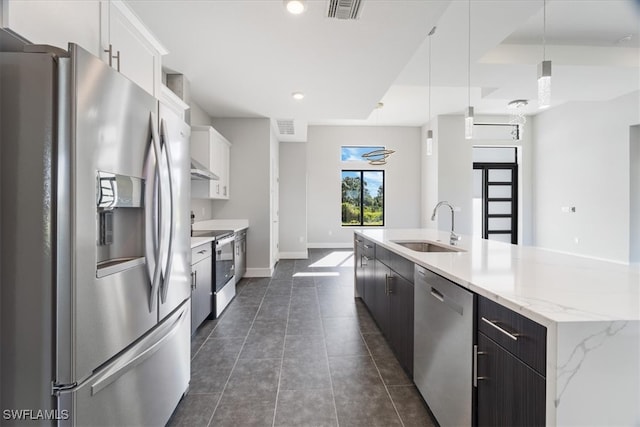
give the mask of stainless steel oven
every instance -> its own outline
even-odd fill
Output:
[[[235,238],[233,230],[216,237],[215,244],[215,264],[214,268],[215,274],[215,288],[214,292],[215,316],[218,317],[234,297],[236,293],[235,286],[235,251],[234,244]]]

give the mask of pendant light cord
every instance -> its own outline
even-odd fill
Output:
[[[543,0],[543,61],[546,60],[546,0]]]
[[[431,117],[430,113],[431,111],[431,37],[433,33],[433,29],[429,34],[429,39],[428,50],[429,48],[428,57],[429,62],[428,65],[428,121],[430,121]]]
[[[471,58],[470,60],[471,54],[471,0],[469,0],[468,3],[468,106],[472,105],[471,104],[470,99],[470,78],[471,70],[470,72],[471,62]]]

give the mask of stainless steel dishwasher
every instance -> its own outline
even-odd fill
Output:
[[[452,282],[428,270],[416,265],[415,269],[414,328],[414,381],[432,412],[441,426],[470,426],[472,422],[472,363],[473,341],[473,294]]]

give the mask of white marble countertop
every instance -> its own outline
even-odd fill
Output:
[[[249,221],[246,219],[226,219],[222,220],[207,220],[193,223],[193,230],[232,230],[236,232],[249,228]],[[205,244],[214,240],[214,237],[191,237],[191,247],[192,249],[198,246]]]
[[[637,267],[570,255],[537,248],[513,245],[466,236],[455,246],[465,251],[455,253],[417,252],[398,245],[392,241],[429,240],[449,245],[449,233],[430,229],[356,229],[355,232],[400,255],[475,292],[499,303],[547,327],[555,323],[628,320],[640,320],[640,271]]]

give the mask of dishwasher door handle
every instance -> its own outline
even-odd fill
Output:
[[[445,295],[435,288],[431,286],[430,294],[436,299],[456,312],[462,316],[464,312],[463,306],[457,303],[454,299],[450,298],[445,298]]]

